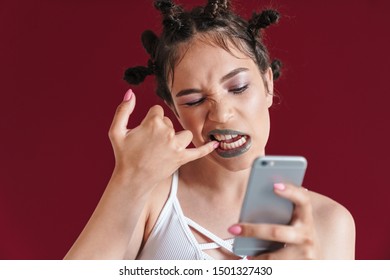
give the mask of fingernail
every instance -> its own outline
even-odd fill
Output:
[[[284,188],[286,188],[284,184],[280,183],[275,183],[274,186],[275,189],[278,190],[282,191],[286,189]]]
[[[124,101],[129,101],[132,97],[134,93],[133,93],[132,89],[129,89],[124,96],[123,102]]]
[[[234,235],[239,235],[242,231],[242,230],[241,226],[237,225],[234,225],[229,228],[228,229],[229,232]]]
[[[253,257],[251,256],[247,256],[247,258],[246,256],[247,260],[253,260]]]
[[[216,141],[213,146],[215,148],[217,148],[219,146],[219,142]]]

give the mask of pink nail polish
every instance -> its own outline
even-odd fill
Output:
[[[123,101],[129,101],[132,97],[134,93],[133,93],[132,89],[129,89],[126,93],[124,97]]]
[[[214,148],[218,148],[219,144],[219,142],[215,142],[213,146]]]
[[[242,231],[242,230],[241,226],[237,225],[235,225],[231,226],[228,230],[231,234],[235,235],[239,235]]]
[[[286,189],[284,188],[286,188],[284,184],[280,183],[275,183],[274,186],[275,189],[278,190],[282,191]]]

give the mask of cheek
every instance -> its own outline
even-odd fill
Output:
[[[270,122],[267,99],[264,92],[259,92],[253,95],[245,101],[245,110],[246,118],[249,119],[251,130],[255,133],[254,136],[262,143],[267,141],[270,129]]]
[[[243,101],[243,105],[247,114],[249,114],[254,118],[258,119],[260,116],[264,116],[264,114],[268,114],[268,102],[265,93],[260,91],[261,92],[253,92],[247,96],[249,97],[244,100]]]
[[[180,117],[178,120],[183,128],[184,129],[191,131],[194,137],[193,141],[197,142],[199,141],[195,141],[202,135],[202,129],[204,125],[205,118],[204,117],[204,113],[200,110],[192,110],[192,112],[188,112],[182,111],[179,110],[178,113]]]

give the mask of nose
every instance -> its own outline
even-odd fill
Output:
[[[221,99],[210,104],[210,108],[208,114],[208,119],[214,122],[219,123],[225,123],[230,120],[233,116],[233,107],[230,105],[228,101],[221,98]]]

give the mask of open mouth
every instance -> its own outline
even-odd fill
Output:
[[[234,149],[239,148],[244,145],[247,141],[248,137],[247,135],[230,134],[228,135],[220,134],[216,134],[214,135],[210,135],[210,139],[216,141],[218,141],[220,144],[219,148],[223,150],[230,150]]]
[[[214,130],[209,133],[210,140],[220,142],[219,147],[215,150],[220,156],[225,157],[233,157],[241,155],[249,149],[251,142],[250,136],[240,132],[231,130]]]

